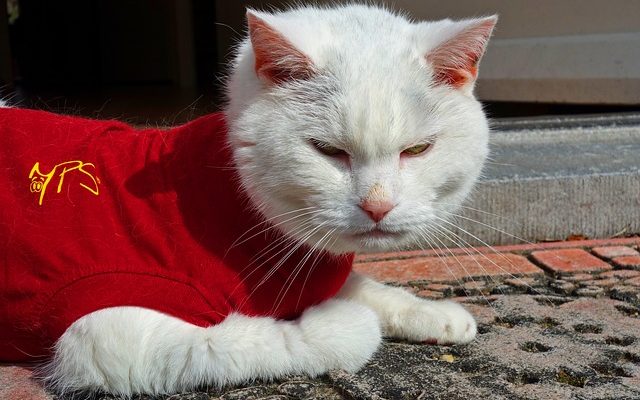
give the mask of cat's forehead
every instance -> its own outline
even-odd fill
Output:
[[[424,141],[434,133],[438,123],[436,116],[432,112],[429,100],[420,89],[408,82],[388,80],[384,82],[366,81],[347,83],[341,86],[343,91],[339,96],[343,97],[341,112],[343,127],[336,131],[340,141],[364,157],[370,158],[387,154],[396,154],[398,150],[415,143]]]
[[[378,147],[404,145],[416,131],[418,126],[424,126],[424,115],[419,115],[419,111],[428,108],[431,76],[424,61],[417,38],[424,27],[410,22],[403,17],[384,9],[360,5],[351,5],[333,9],[301,8],[279,15],[280,20],[271,20],[291,42],[311,58],[316,68],[336,80],[326,92],[335,95],[345,129],[340,130],[343,140],[361,142],[365,140]]]
[[[421,30],[420,25],[412,23],[403,17],[385,9],[361,5],[347,5],[331,9],[320,9],[312,7],[304,7],[280,13],[263,15],[266,21],[273,26],[293,45],[311,58],[317,66],[322,67],[345,58],[356,68],[377,63],[393,62],[394,58],[405,56],[415,43],[416,34]]]

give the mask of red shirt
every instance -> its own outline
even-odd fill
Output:
[[[315,256],[303,262],[309,248],[301,246],[266,281],[269,272],[288,252],[280,234],[273,229],[255,236],[266,224],[251,231],[232,248],[237,239],[262,221],[251,209],[246,195],[240,190],[226,138],[226,129],[222,113],[212,114],[171,130],[151,129],[138,130],[120,122],[91,120],[30,110],[0,108],[0,361],[23,361],[49,355],[49,348],[75,320],[96,310],[117,306],[139,306],[159,311],[203,327],[218,323],[231,312],[288,319],[296,317],[306,308],[333,296],[344,283],[351,269],[352,255],[337,257],[321,252],[319,262],[311,269]],[[303,269],[292,279],[297,266]]]

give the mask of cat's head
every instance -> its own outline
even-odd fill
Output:
[[[251,11],[247,12],[249,35],[241,44],[227,86],[229,102],[226,110],[230,140],[243,186],[260,212],[287,235],[333,252],[376,251],[423,246],[437,229],[451,229],[445,222],[467,196],[478,177],[488,152],[489,127],[480,104],[472,95],[479,62],[496,21],[495,17],[457,21],[447,20],[415,23],[381,8],[351,5],[330,9],[302,8],[274,14]]]

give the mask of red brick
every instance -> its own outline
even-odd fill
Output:
[[[52,398],[47,394],[39,383],[32,377],[32,373],[29,369],[13,366],[0,366],[0,399],[40,400],[48,400]]]
[[[407,251],[401,252],[361,254],[356,257],[356,263],[398,259],[414,258],[432,256],[438,255],[447,256],[452,252],[456,255],[464,255],[469,252],[478,253],[491,254],[495,252],[501,253],[514,252],[529,252],[539,250],[570,248],[588,248],[610,246],[640,246],[640,237],[632,237],[630,238],[598,239],[575,241],[569,241],[547,242],[489,247],[461,248],[426,250]]]
[[[411,281],[451,282],[455,283],[477,277],[506,277],[543,274],[541,270],[531,263],[523,256],[512,254],[488,254],[484,255],[447,257],[425,257],[364,263],[358,263],[354,264],[354,270],[368,275],[380,281],[405,283]]]
[[[546,268],[556,273],[567,273],[608,270],[613,268],[610,265],[585,251],[581,249],[560,249],[556,250],[536,251],[532,253],[533,258],[540,263]]]
[[[615,265],[621,268],[629,268],[640,269],[640,256],[625,256],[621,257],[617,257],[612,260]]]
[[[640,255],[637,251],[630,247],[624,246],[609,246],[605,247],[596,247],[592,249],[592,252],[598,256],[603,258],[610,259],[617,257],[624,256],[638,256]]]

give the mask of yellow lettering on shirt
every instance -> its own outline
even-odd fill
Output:
[[[42,173],[39,162],[36,162],[29,173],[30,185],[30,191],[33,193],[39,193],[38,205],[42,205],[45,195],[50,184],[54,178],[58,178],[58,183],[56,193],[60,193],[62,189],[65,176],[70,173],[82,174],[86,179],[86,183],[79,183],[80,186],[98,197],[100,180],[91,170],[95,170],[95,165],[92,163],[87,163],[76,160],[61,163],[56,165],[47,173]]]

